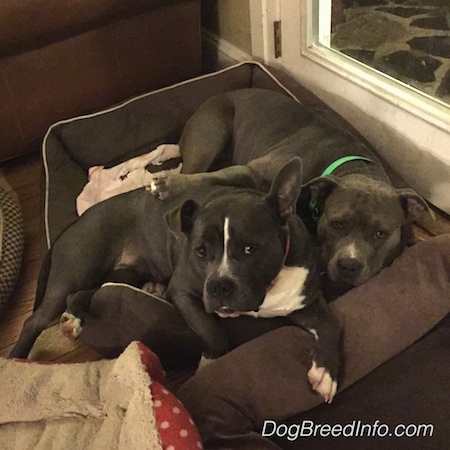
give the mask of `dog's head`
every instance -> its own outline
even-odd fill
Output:
[[[360,175],[349,175],[341,178],[330,176],[317,178],[309,183],[312,198],[318,202],[320,213],[318,224],[318,236],[322,246],[322,256],[329,277],[332,281],[349,283],[354,286],[361,285],[390,263],[402,251],[404,244],[403,233],[405,228],[425,210],[428,209],[426,202],[411,189],[396,189],[389,185]]]
[[[222,317],[235,317],[242,312],[257,310],[263,301],[268,288],[281,269],[285,256],[287,242],[286,219],[294,210],[301,187],[301,161],[295,157],[281,169],[273,181],[269,195],[246,189],[230,188],[226,194],[218,196],[202,205],[193,200],[186,201],[175,211],[166,216],[166,220],[171,230],[176,234],[183,233],[186,237],[186,250],[191,270],[200,278],[203,285],[203,300],[206,313],[216,313]]]

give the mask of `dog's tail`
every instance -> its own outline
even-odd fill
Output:
[[[35,299],[34,307],[32,308],[34,313],[40,305],[43,299],[46,289],[50,271],[51,264],[51,260],[52,248],[50,248],[45,255],[41,266],[37,283]]]

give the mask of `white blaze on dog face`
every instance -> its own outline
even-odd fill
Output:
[[[349,244],[345,251],[347,257],[352,258],[358,259],[359,255],[358,249],[354,243],[350,243],[352,244]]]
[[[230,275],[231,274],[229,258],[228,251],[228,247],[230,239],[230,221],[228,217],[225,217],[224,221],[223,232],[223,253],[222,260],[219,267],[218,272],[220,276]]]

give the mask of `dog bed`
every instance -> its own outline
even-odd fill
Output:
[[[285,76],[283,84],[268,70],[258,63],[244,63],[233,67],[143,95],[101,112],[58,122],[49,129],[43,141],[43,159],[45,172],[44,215],[47,247],[51,247],[58,235],[78,218],[75,199],[82,193],[88,182],[89,169],[99,166],[106,169],[152,151],[162,145],[177,144],[184,123],[207,98],[234,89],[253,87],[273,89],[295,97],[314,108],[325,118],[339,125],[344,123],[307,90]],[[91,311],[95,312],[87,318],[80,339],[107,357],[116,356],[129,338],[128,327],[120,318],[133,316],[133,323],[143,325],[147,320],[141,321],[144,310],[156,308],[148,323],[157,324],[157,329],[136,326],[134,339],[141,340],[156,352],[164,364],[195,362],[199,355],[198,339],[179,327],[177,315],[172,306],[136,286],[109,283],[93,296]],[[110,327],[106,319],[111,308],[122,309],[117,326]],[[171,333],[167,333],[168,313],[175,324],[170,327]],[[103,329],[111,330],[112,335],[100,335]],[[237,337],[236,345],[251,336]],[[130,314],[122,310],[131,307]],[[257,324],[264,330],[267,326]],[[174,345],[180,342],[184,345]]]
[[[59,449],[63,448],[88,450],[137,449],[161,450],[168,449],[198,450],[202,448],[199,434],[183,405],[168,391],[163,387],[164,373],[157,357],[141,343],[133,341],[117,359],[75,364],[43,364],[4,359],[0,359],[0,380],[3,390],[0,411],[0,440],[2,449]]]
[[[307,90],[285,75],[256,63],[243,64],[144,95],[102,112],[57,123],[50,128],[43,142],[43,156],[46,178],[45,202],[46,243],[51,246],[59,234],[77,219],[75,200],[87,183],[89,167],[97,166],[111,167],[152,150],[163,144],[176,144],[184,123],[203,101],[214,95],[234,89],[256,87],[276,90],[295,97],[330,122],[357,135],[351,127]],[[178,393],[198,421],[200,431],[208,448],[236,448],[257,449],[287,447],[293,443],[286,438],[274,435],[269,438],[260,437],[262,419],[288,420],[315,410],[321,399],[311,392],[306,380],[306,369],[310,359],[311,337],[295,327],[284,327],[284,320],[257,320],[243,317],[224,321],[232,346],[237,348],[186,383]],[[369,380],[364,392],[375,412],[382,398],[392,413],[390,419],[400,424],[404,417],[391,396],[392,386],[371,381],[371,377],[384,362],[392,362],[396,371],[395,357],[436,326],[432,333],[438,333],[448,312],[449,298],[449,244],[447,236],[411,248],[395,264],[369,283],[339,299],[334,307],[344,327],[344,363],[341,382],[346,391],[339,392],[333,404],[325,411],[332,411],[354,386]],[[200,353],[199,341],[186,326],[171,304],[135,286],[119,283],[108,283],[96,292],[80,339],[107,357],[116,356],[131,340],[141,340],[157,353],[166,367],[182,368],[196,363]],[[441,396],[441,408],[450,403],[449,395],[437,386],[422,395]],[[408,373],[410,380],[422,379],[436,372],[411,369]],[[368,403],[352,401],[353,415],[363,417]],[[401,394],[411,398],[410,409],[414,411],[414,399],[409,391],[410,383],[401,382]],[[318,411],[316,421],[329,416]],[[441,348],[440,356],[448,362],[448,357]],[[380,441],[369,440],[375,448]],[[435,441],[426,441],[432,447]],[[437,379],[444,383],[443,375]]]

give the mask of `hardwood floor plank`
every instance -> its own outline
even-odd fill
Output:
[[[16,190],[27,185],[38,183],[40,179],[42,170],[41,159],[40,154],[30,156],[25,159],[21,159],[9,161],[3,164],[3,173],[9,184]]]
[[[0,345],[0,356],[4,357],[8,356],[13,344],[17,341],[23,326],[24,321],[28,316],[28,314],[22,314],[14,317],[9,320],[4,322],[1,324]]]

